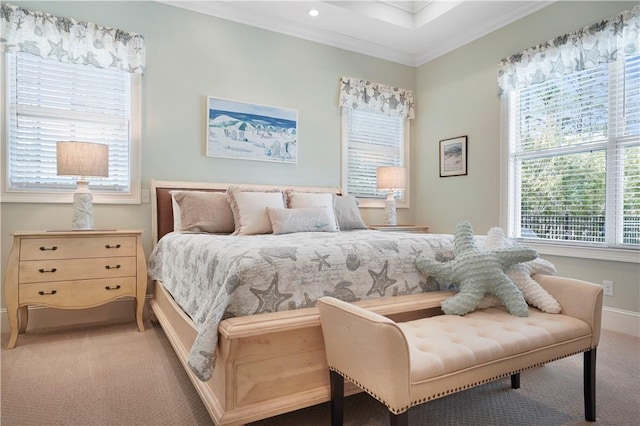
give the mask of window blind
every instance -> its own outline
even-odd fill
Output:
[[[614,62],[544,82],[510,94],[509,114],[510,132],[510,173],[514,180],[512,204],[515,236],[598,244],[609,246],[640,245],[640,56],[632,56]]]
[[[386,198],[387,193],[376,189],[376,168],[383,166],[404,166],[404,117],[393,117],[379,113],[348,108],[346,108],[348,125],[347,135],[348,139],[347,148],[348,166],[347,177],[348,193],[360,198]],[[401,197],[401,190],[395,196]]]
[[[109,178],[89,178],[92,192],[130,193],[130,75],[126,72],[81,65],[63,63],[29,54],[19,52],[8,56],[7,62],[9,102],[8,174],[7,185],[9,191],[75,190],[77,177],[56,176],[56,142],[66,140],[87,141],[109,145]]]

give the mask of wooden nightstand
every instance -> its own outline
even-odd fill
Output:
[[[70,309],[86,308],[101,305],[122,297],[135,297],[135,313],[138,329],[144,331],[142,317],[146,292],[147,276],[146,261],[141,241],[141,231],[53,231],[49,232],[17,232],[13,234],[13,243],[8,262],[5,280],[5,299],[11,332],[8,348],[14,348],[19,334],[26,331],[28,319],[28,305],[40,305],[57,308]]]
[[[429,233],[429,227],[421,225],[370,225],[368,229],[390,232],[397,232],[420,233]]]

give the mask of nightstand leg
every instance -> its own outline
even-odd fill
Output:
[[[135,314],[138,327],[138,328],[140,332],[144,332],[143,318],[143,314],[144,304],[145,298],[136,297],[135,308]]]
[[[19,308],[19,333],[21,334],[25,333],[27,328],[28,322],[28,306],[24,306]]]
[[[10,338],[7,347],[8,349],[12,349],[15,347],[17,340],[19,328],[18,319],[18,309],[12,309],[8,308],[7,311],[8,318],[11,330]]]
[[[135,312],[138,328],[140,332],[144,332],[143,317],[144,306],[146,297],[147,281],[147,266],[141,238],[141,234],[138,234],[136,238],[136,242],[137,250],[136,248],[137,264],[137,278]]]

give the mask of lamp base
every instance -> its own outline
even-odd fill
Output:
[[[387,197],[385,201],[385,217],[384,224],[389,225],[397,225],[397,221],[396,202],[393,192],[389,190]]]
[[[91,192],[89,189],[87,181],[78,181],[77,183],[78,187],[73,197],[73,207],[72,230],[91,230],[94,228],[93,219],[93,197]]]

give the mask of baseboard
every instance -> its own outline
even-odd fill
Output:
[[[101,323],[116,323],[132,321],[135,327],[135,314],[134,309],[135,303],[135,299],[131,298],[119,299],[110,303],[92,308],[80,309],[57,309],[39,306],[29,306],[29,317],[27,331],[37,329],[56,328]],[[6,307],[0,310],[1,326],[1,332],[10,332]],[[145,297],[149,299],[153,296],[149,294]]]
[[[122,299],[94,308],[74,310],[66,310],[41,307],[29,307],[29,323],[27,331],[31,329],[52,328],[95,323],[135,321],[134,312],[134,299]],[[602,328],[613,331],[634,336],[640,338],[640,313],[612,308],[603,307]],[[6,308],[2,308],[0,312],[2,332],[10,332]],[[147,299],[151,299],[152,295],[146,295]]]
[[[640,337],[640,313],[636,312],[622,310],[614,308],[604,307],[603,309],[602,322],[602,328],[605,329],[618,332],[636,337]]]

